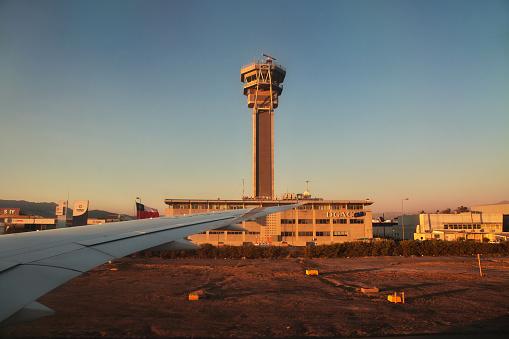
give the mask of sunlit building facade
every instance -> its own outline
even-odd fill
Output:
[[[250,244],[261,245],[300,246],[328,244],[373,238],[372,213],[368,207],[374,202],[370,200],[326,200],[309,198],[301,200],[255,200],[251,199],[239,200],[202,200],[166,199],[165,202],[168,206],[165,215],[169,216],[217,211],[221,210],[276,206],[305,202],[306,204],[298,208],[281,212],[251,221],[244,222],[240,225],[248,231],[210,231],[189,237],[191,241],[197,244],[209,243],[216,245],[241,245]]]
[[[416,229],[412,239],[419,240],[472,240],[481,242],[484,241],[506,241],[509,237],[509,233],[504,228],[504,215],[500,213],[485,213],[473,211],[475,212],[470,212],[455,214],[422,214],[418,215],[418,225],[409,225],[410,228]],[[407,222],[405,218],[405,231]]]

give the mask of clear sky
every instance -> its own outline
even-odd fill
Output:
[[[373,212],[401,211],[401,199],[406,198],[405,213],[509,201],[509,1],[488,0],[390,1],[52,1],[0,0],[0,161],[0,199],[57,202],[61,200],[90,200],[90,208],[132,214],[135,197],[164,214],[164,198],[240,199],[245,178],[245,195],[252,195],[252,112],[242,91],[240,68],[266,53],[288,69],[283,92],[275,113],[275,193],[304,192],[308,179],[310,194],[327,199],[371,199]]]

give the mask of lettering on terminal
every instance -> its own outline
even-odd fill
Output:
[[[357,213],[349,212],[327,212],[327,217],[338,217],[342,218],[349,217],[356,217],[354,218],[362,217],[366,215],[365,212],[355,212]]]

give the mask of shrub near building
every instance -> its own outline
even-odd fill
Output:
[[[260,247],[252,245],[238,246],[223,246],[217,247],[210,244],[203,244],[200,250],[162,252],[154,252],[144,251],[134,254],[135,257],[141,257],[175,259],[184,258],[209,259],[264,259],[307,258],[337,258],[379,256],[461,256],[470,255],[509,256],[509,241],[498,243],[484,243],[469,241],[444,241],[438,240],[416,241],[408,240],[402,241],[382,240],[373,242],[347,242],[328,245],[297,247],[284,247],[274,246]]]

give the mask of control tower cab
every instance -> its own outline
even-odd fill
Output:
[[[276,59],[262,53],[266,60],[259,60],[242,67],[240,80],[244,83],[244,87],[243,91],[247,98],[249,108],[253,108],[253,194],[255,198],[268,199],[274,199],[274,144],[273,140],[274,132],[273,119],[274,109],[278,107],[278,98],[281,94],[283,90],[283,83],[286,73],[286,69],[274,62]]]

